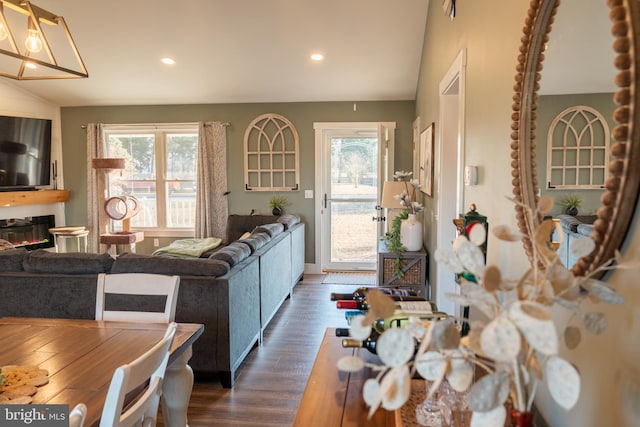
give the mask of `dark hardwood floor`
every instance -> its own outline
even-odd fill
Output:
[[[336,285],[320,284],[321,276],[312,276],[302,281],[295,287],[292,298],[287,299],[265,332],[263,345],[253,349],[241,368],[233,389],[224,389],[219,382],[197,382],[194,387],[189,406],[188,417],[190,427],[229,426],[270,426],[279,427],[290,426],[293,420],[325,331],[327,327],[343,327],[347,325],[343,311],[335,309],[335,302],[330,301],[330,292],[352,292],[358,285]]]

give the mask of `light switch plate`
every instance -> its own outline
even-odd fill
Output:
[[[305,190],[305,198],[308,199],[312,199],[313,197],[313,190]]]

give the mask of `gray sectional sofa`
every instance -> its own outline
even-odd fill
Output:
[[[136,254],[123,254],[114,259],[109,254],[56,253],[40,250],[29,252],[22,249],[0,251],[0,316],[92,319],[95,315],[96,281],[98,273],[112,274],[138,272],[179,275],[181,279],[176,312],[176,321],[205,324],[204,334],[194,343],[191,364],[197,379],[209,379],[215,376],[219,377],[224,387],[232,387],[240,365],[255,345],[261,340],[263,332],[285,299],[290,296],[304,269],[304,224],[297,221],[295,216],[253,218],[243,215],[230,215],[226,236],[236,236],[240,225],[250,228],[251,236],[243,241],[225,239],[228,244],[199,258],[187,259]],[[157,301],[114,298],[106,302],[114,309],[126,309],[130,307],[153,309]]]
[[[590,238],[590,235],[593,230],[593,223],[597,217],[595,215],[587,216],[573,216],[565,214],[560,214],[556,218],[559,222],[563,232],[563,238],[557,252],[561,261],[567,268],[571,268],[577,261],[577,257],[572,254],[570,250],[571,244],[577,239],[586,238]],[[560,241],[558,234],[554,230],[553,241]]]

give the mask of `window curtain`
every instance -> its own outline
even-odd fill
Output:
[[[227,141],[226,128],[229,124],[222,122],[199,122],[197,173],[196,212],[195,225],[195,238],[217,237],[224,238],[226,230],[226,225],[228,214],[226,153]]]
[[[101,233],[107,232],[108,223],[108,219],[103,210],[103,206],[105,199],[105,195],[104,180],[97,174],[104,174],[104,171],[97,170],[92,167],[92,159],[104,157],[105,147],[103,125],[101,124],[89,123],[86,128],[87,136],[87,185],[88,189],[87,200],[88,227],[89,231],[89,252],[98,253],[100,245],[99,241]]]

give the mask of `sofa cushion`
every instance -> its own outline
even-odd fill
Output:
[[[246,245],[250,248],[252,253],[259,249],[271,240],[271,236],[264,232],[251,233],[253,234],[249,237],[239,242]]]
[[[276,216],[266,215],[244,215],[232,214],[228,216],[226,229],[225,242],[230,243],[237,240],[246,232],[252,232],[257,227],[261,225],[276,222],[277,218]]]
[[[286,230],[295,225],[299,223],[300,223],[300,218],[298,215],[292,214],[285,214],[278,217],[277,222],[283,224],[285,229]]]
[[[128,253],[118,256],[112,266],[111,273],[148,273],[173,275],[214,276],[222,276],[229,272],[230,268],[229,264],[223,261],[214,259],[199,258],[189,259]]]
[[[271,224],[266,224],[256,227],[256,229],[250,234],[260,233],[258,232],[263,232],[267,234],[271,237],[273,237],[283,232],[284,230],[284,225],[280,223],[269,223]]]
[[[233,242],[233,243],[214,252],[209,258],[214,259],[221,260],[228,263],[232,267],[245,259],[251,255],[251,249],[246,245],[239,242]]]
[[[67,253],[56,253],[40,249],[32,251],[25,255],[23,261],[23,265],[24,271],[31,273],[83,274],[89,274],[108,273],[110,270],[114,261],[112,257],[108,254],[78,253],[79,252]]]
[[[561,214],[557,216],[563,229],[567,231],[573,232],[577,232],[577,227],[582,223],[580,220],[573,216],[565,214]]]
[[[25,256],[28,252],[25,248],[15,248],[13,249],[8,249],[0,251],[0,272],[11,272],[24,271],[23,266],[23,260]]]
[[[577,233],[586,236],[590,236],[594,228],[594,224],[581,224],[577,226]]]

